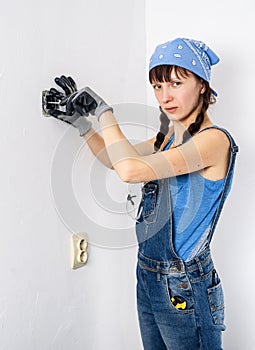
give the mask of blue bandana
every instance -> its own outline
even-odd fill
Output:
[[[173,65],[182,67],[194,73],[206,81],[210,83],[211,73],[211,66],[217,64],[220,60],[218,56],[206,45],[201,41],[190,39],[182,38],[178,38],[171,41],[158,45],[155,50],[151,57],[149,65],[149,70],[157,66],[162,65]],[[217,96],[217,94],[213,89],[213,93]]]

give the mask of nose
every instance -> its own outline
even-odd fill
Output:
[[[173,100],[173,96],[171,90],[169,86],[164,86],[162,89],[162,102],[166,104],[167,103]]]

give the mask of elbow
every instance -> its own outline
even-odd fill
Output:
[[[117,173],[119,177],[121,180],[122,181],[126,183],[132,183],[134,182],[134,178],[131,173],[125,170],[122,171],[117,171]]]
[[[127,162],[126,164],[119,164],[115,166],[115,169],[118,175],[121,180],[122,181],[126,183],[137,183],[142,181],[137,178],[139,177],[135,168]]]

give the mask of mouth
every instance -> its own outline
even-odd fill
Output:
[[[164,108],[165,111],[169,113],[174,113],[177,109],[177,107],[172,107],[170,108]]]

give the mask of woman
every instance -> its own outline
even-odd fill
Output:
[[[77,127],[95,155],[107,166],[114,169],[123,181],[132,183],[145,182],[142,191],[143,195],[138,212],[136,231],[139,245],[137,271],[137,302],[139,321],[144,350],[186,350],[206,349],[211,350],[222,349],[222,332],[225,328],[224,323],[224,302],[221,282],[213,264],[210,252],[210,243],[225,200],[231,187],[236,155],[238,149],[231,135],[226,130],[214,125],[207,113],[209,105],[215,102],[216,92],[210,88],[211,66],[218,63],[219,59],[215,53],[202,42],[183,38],[178,38],[157,46],[150,60],[149,78],[161,110],[160,119],[160,132],[153,138],[135,146],[131,145],[120,129],[111,107],[88,87],[78,91],[72,79],[63,76],[54,81],[65,90],[65,95],[54,89],[50,90],[50,95],[66,107],[66,112],[50,108],[50,114]],[[102,137],[91,128],[91,122],[85,118],[89,113],[97,117],[102,131]]]

